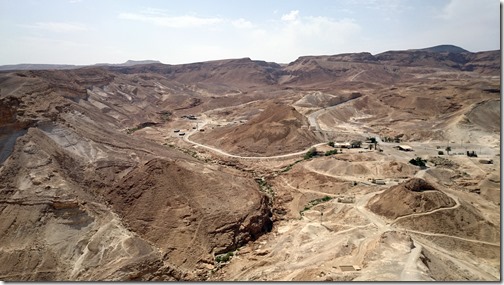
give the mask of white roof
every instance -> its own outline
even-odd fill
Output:
[[[413,148],[407,145],[399,145],[400,148],[405,149],[411,149]]]

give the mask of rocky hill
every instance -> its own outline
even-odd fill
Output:
[[[274,103],[265,106],[264,110],[247,122],[237,126],[231,126],[209,131],[203,134],[194,135],[194,140],[199,141],[222,148],[234,153],[246,156],[264,156],[279,155],[302,150],[320,141],[309,129],[309,124],[307,119],[292,107],[284,105],[280,103]]]

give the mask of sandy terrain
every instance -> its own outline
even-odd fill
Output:
[[[302,57],[286,66],[245,58],[179,65],[150,64],[121,67],[90,67],[65,71],[17,71],[0,73],[0,257],[0,279],[12,281],[83,280],[298,281],[500,281],[500,52],[452,54],[421,51],[399,51],[373,55],[367,53]],[[416,166],[409,161],[423,162],[425,166]],[[361,147],[345,147],[360,141]]]

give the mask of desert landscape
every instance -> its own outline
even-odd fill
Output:
[[[0,73],[0,281],[444,281],[501,281],[500,204],[501,50],[472,53],[456,46],[446,45],[422,49],[389,51],[373,55],[366,52],[319,56],[303,56],[287,64],[241,58],[172,65],[151,61],[116,65],[54,68],[10,67]]]

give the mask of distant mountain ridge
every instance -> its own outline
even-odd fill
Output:
[[[323,76],[330,80],[347,69],[347,67],[335,67],[341,63],[352,63],[385,64],[399,66],[427,66],[439,68],[450,68],[465,71],[473,71],[477,69],[489,73],[500,73],[500,50],[476,52],[471,52],[455,45],[439,45],[420,49],[392,50],[373,55],[368,52],[347,53],[331,55],[314,55],[302,56],[288,64],[281,64],[259,60],[251,60],[250,58],[226,59],[180,64],[173,65],[169,64],[164,64],[156,60],[129,60],[124,63],[118,64],[99,63],[91,65],[25,64],[0,66],[0,71],[31,70],[63,70],[94,67],[103,67],[115,69],[121,72],[166,72],[176,77],[181,76],[186,80],[193,81],[207,80],[216,76],[224,80],[235,80],[238,76],[244,81],[250,81],[251,73],[254,80],[261,82],[265,80],[272,84],[276,83],[279,77],[287,74],[296,76],[297,70],[301,68],[302,73],[306,73],[306,68],[310,68],[313,77]],[[215,74],[216,69],[222,70],[219,75]]]
[[[105,63],[99,64],[95,64],[95,66],[131,66],[147,64],[161,64],[161,62],[156,60],[137,60],[139,61],[133,60],[129,60],[124,63],[118,64],[111,64]]]
[[[27,64],[5,65],[0,65],[0,71],[21,70],[62,70],[73,69],[91,66],[132,66],[146,64],[152,64],[161,63],[160,61],[154,60],[141,60],[137,61],[133,60],[129,60],[124,63],[117,64],[101,63],[96,64],[92,65],[78,65],[56,64]]]

